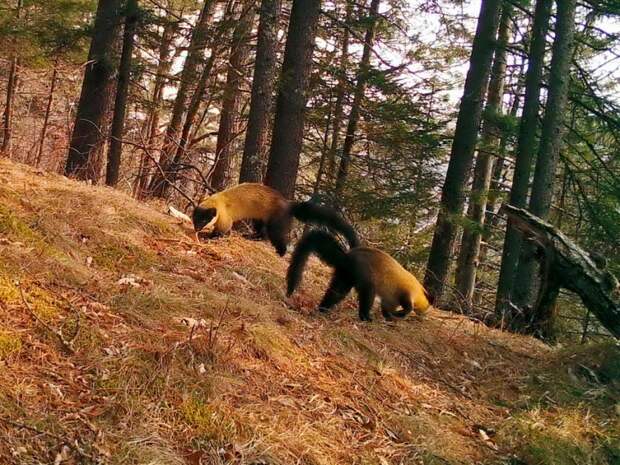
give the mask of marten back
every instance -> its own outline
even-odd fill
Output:
[[[201,202],[200,207],[215,208],[219,211],[225,211],[230,220],[233,222],[245,219],[255,219],[266,220],[284,211],[288,208],[288,203],[279,192],[265,185],[254,183],[244,183],[213,195]]]

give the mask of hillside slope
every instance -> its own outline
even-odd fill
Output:
[[[176,221],[160,212],[162,206],[138,203],[116,190],[88,185],[0,160],[0,463],[221,464],[565,464],[611,464],[620,461],[618,438],[618,349],[610,344],[571,351],[548,348],[534,339],[505,334],[447,312],[432,311],[428,316],[387,324],[378,317],[370,325],[358,322],[352,297],[327,317],[313,313],[330,271],[313,261],[300,292],[290,302],[284,298],[284,276],[288,257],[279,258],[268,244],[231,236],[198,245]],[[202,323],[189,329],[194,320]]]

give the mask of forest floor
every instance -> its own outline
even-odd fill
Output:
[[[513,464],[620,464],[620,355],[613,343],[554,349],[530,338],[503,333],[449,312],[434,310],[424,318],[413,317],[388,325],[377,315],[371,324],[360,323],[351,297],[327,317],[313,311],[326,286],[329,270],[313,260],[300,291],[290,301],[284,298],[284,277],[288,257],[279,258],[268,243],[251,241],[236,235],[198,244],[185,226],[163,213],[164,205],[139,203],[119,191],[80,183],[0,160],[0,463],[219,464]]]

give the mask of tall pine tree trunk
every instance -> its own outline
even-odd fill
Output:
[[[98,158],[105,142],[105,131],[106,119],[114,89],[114,76],[116,69],[116,61],[114,57],[114,46],[119,26],[119,13],[121,6],[121,0],[99,0],[87,65],[85,71],[82,88],[65,168],[65,175],[75,177],[79,179],[97,181],[99,176]]]
[[[504,129],[499,146],[499,157],[494,165],[492,178],[488,197],[487,208],[487,218],[484,224],[483,238],[488,238],[492,234],[492,230],[498,225],[499,219],[498,211],[500,206],[501,194],[508,169],[506,166],[508,145],[511,138],[511,131]],[[509,112],[510,117],[513,121],[517,116],[521,105],[522,98],[524,71],[524,61],[522,61],[518,73],[517,78],[516,87],[513,91],[513,97]],[[485,259],[486,247],[482,247],[480,259],[481,264]]]
[[[40,139],[36,157],[34,165],[38,167],[41,162],[46,136],[49,123],[49,119],[51,112],[56,85],[58,70],[58,58],[54,64],[49,91],[44,119],[41,131]]]
[[[279,191],[287,198],[293,198],[299,163],[300,153],[303,140],[304,118],[312,59],[315,43],[315,35],[320,9],[320,0],[293,0],[283,64],[280,76],[272,141],[265,179],[265,183]]]
[[[184,117],[186,112],[190,89],[195,84],[198,77],[198,68],[204,57],[204,53],[207,43],[208,28],[211,18],[212,10],[215,4],[215,0],[206,0],[196,24],[193,29],[189,45],[188,53],[183,67],[170,121],[167,128],[163,147],[159,161],[161,172],[157,170],[154,174],[149,186],[150,195],[157,197],[164,197],[167,193],[169,177],[173,175],[173,161],[177,150]]]
[[[349,62],[349,45],[350,35],[348,26],[343,29],[341,48],[341,57],[339,71],[336,100],[333,115],[331,143],[328,155],[326,173],[327,171],[327,179],[326,183],[330,192],[333,187],[336,173],[336,157],[340,141],[340,135],[343,118],[343,109],[345,101],[347,84],[347,79],[346,75]],[[353,12],[353,2],[347,2],[345,25],[350,24]]]
[[[163,97],[163,91],[168,79],[167,77],[171,66],[172,44],[177,28],[177,22],[170,21],[166,23],[162,32],[158,54],[158,63],[153,90],[153,94],[150,105],[151,109],[146,128],[146,144],[151,155],[152,149],[155,145],[160,122],[160,116]],[[142,198],[145,190],[149,183],[154,161],[146,153],[142,155],[136,180],[134,186],[134,196],[137,198]]]
[[[538,123],[539,102],[545,52],[546,38],[551,12],[552,0],[537,0],[531,34],[531,42],[528,57],[528,68],[526,73],[524,105],[519,130],[513,178],[509,199],[509,203],[516,207],[522,208],[526,206],[533,155],[536,149],[536,138]],[[495,309],[498,320],[503,322],[513,288],[514,274],[516,270],[521,242],[521,235],[512,224],[510,217],[507,223],[506,232],[502,254]]]
[[[253,7],[243,13],[234,31],[227,73],[227,78],[225,86],[216,147],[216,156],[210,182],[213,188],[218,191],[226,188],[230,178],[230,169],[232,158],[232,150],[237,124],[239,99],[241,94],[240,89],[244,75],[244,67],[249,51],[247,42],[252,27],[255,9]]]
[[[276,56],[278,21],[281,5],[281,0],[262,0],[261,4],[256,51],[255,65],[253,77],[249,114],[239,178],[239,182],[261,182],[263,171],[263,160],[272,104],[276,66]]]
[[[10,153],[12,138],[13,102],[18,80],[18,74],[19,60],[15,55],[11,60],[7,83],[6,100],[2,120],[2,135],[3,133],[2,145],[0,149],[4,154],[9,155]]]
[[[361,107],[370,70],[370,54],[374,39],[376,22],[378,15],[380,0],[371,0],[368,26],[365,35],[362,57],[357,75],[355,91],[344,142],[339,166],[335,184],[335,200],[341,199],[342,194],[348,174],[352,150],[355,139],[355,134],[359,120]]]
[[[488,241],[492,238],[493,232],[496,229],[499,222],[499,211],[502,189],[507,172],[506,163],[508,144],[511,137],[510,130],[505,130],[499,145],[499,157],[494,165],[491,183],[489,191],[482,237],[478,262],[479,266],[486,263],[488,250],[489,250]],[[511,105],[509,114],[512,119],[516,118],[518,112],[520,107],[520,97],[521,87],[518,85]],[[481,305],[483,296],[480,293],[475,292],[473,305]]]
[[[482,0],[480,12],[462,99],[460,105],[446,178],[442,190],[440,210],[430,252],[424,285],[439,301],[443,296],[444,288],[447,282],[450,263],[457,231],[458,218],[462,213],[464,202],[464,188],[470,174],[481,117],[484,96],[489,77],[502,0]]]
[[[318,195],[320,186],[324,173],[329,150],[328,141],[329,143],[329,133],[330,133],[333,115],[333,104],[330,97],[329,101],[327,117],[325,123],[325,128],[323,134],[322,140],[321,155],[319,161],[316,178],[314,182],[312,193],[313,198]],[[309,226],[307,224],[304,233]]]
[[[14,98],[18,83],[19,58],[14,53],[10,61],[10,67],[7,81],[6,100],[2,120],[2,146],[0,147],[0,151],[6,155],[10,155],[12,136],[12,130],[13,110]],[[23,0],[17,0],[16,11],[15,9],[16,19],[20,18],[23,4]]]
[[[493,157],[496,152],[499,138],[498,129],[494,119],[501,115],[501,110],[506,71],[506,52],[509,39],[512,9],[510,3],[505,3],[503,7],[495,50],[495,56],[493,64],[487,93],[486,116],[484,121],[474,169],[473,180],[466,225],[463,232],[455,277],[457,290],[468,309],[471,309],[475,286],[479,255],[493,165]]]
[[[557,3],[556,30],[551,61],[548,94],[545,113],[542,124],[540,143],[529,205],[529,211],[541,219],[546,219],[549,214],[553,197],[557,162],[562,143],[567,98],[574,37],[576,0],[562,0]],[[531,304],[536,273],[535,260],[533,256],[533,249],[528,243],[524,243],[520,254],[513,292],[515,304],[521,308]],[[526,330],[537,333],[538,327],[537,315],[525,314],[525,324],[529,326]]]
[[[197,86],[190,102],[174,159],[169,179],[174,182],[177,178],[179,165],[182,163],[185,156],[185,152],[190,138],[190,132],[193,126],[201,104],[207,89],[209,81],[217,56],[217,50],[213,48],[200,76]]]
[[[106,172],[106,185],[115,187],[118,182],[122,151],[122,140],[124,132],[125,117],[130,80],[130,76],[138,13],[137,0],[127,0],[125,7],[125,19],[122,50],[119,67],[110,139],[110,146],[108,156]]]

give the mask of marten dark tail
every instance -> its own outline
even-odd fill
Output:
[[[294,249],[287,272],[287,296],[290,296],[295,290],[301,281],[306,262],[312,253],[316,254],[323,262],[337,270],[341,270],[346,271],[349,267],[349,261],[347,253],[334,236],[326,232],[318,230],[312,230],[303,236]]]
[[[334,209],[305,201],[307,202],[292,202],[291,209],[292,215],[297,219],[305,223],[310,223],[323,225],[341,234],[345,237],[351,248],[356,247],[360,245],[359,240],[355,231],[351,225],[337,212]]]

